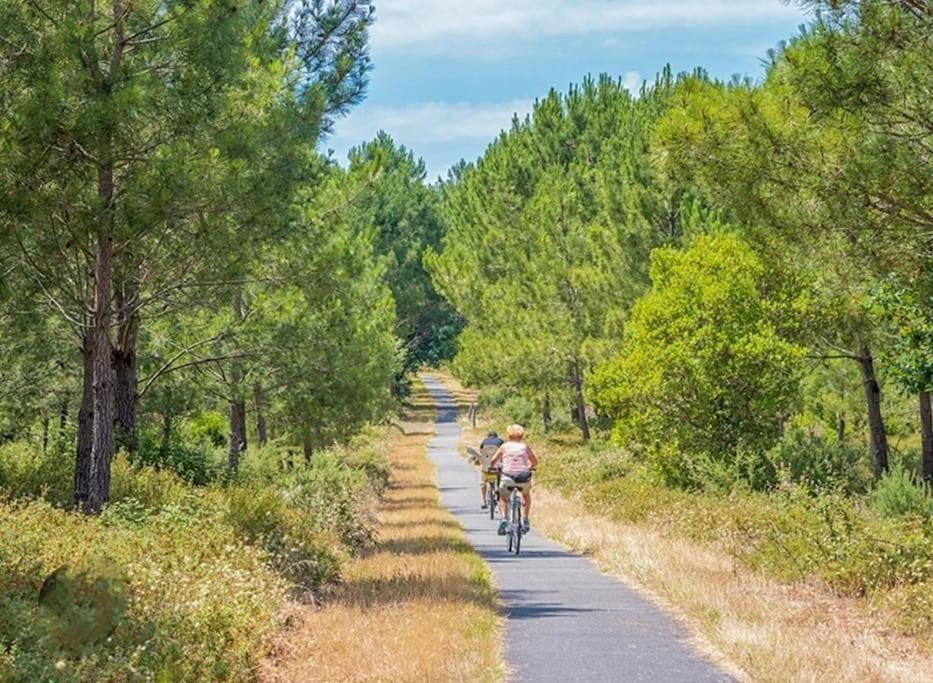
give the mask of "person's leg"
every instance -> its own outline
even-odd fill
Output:
[[[524,487],[521,491],[522,496],[523,500],[523,515],[525,519],[529,519],[531,503],[531,487]]]
[[[487,483],[484,478],[481,483],[481,497],[482,505],[485,509],[487,502]]]
[[[509,492],[503,489],[499,491],[500,510],[503,520],[507,519],[507,515],[509,496]]]
[[[522,523],[523,531],[527,533],[530,529],[530,518],[529,516],[531,504],[531,489],[530,485],[526,485],[521,489],[522,498],[523,518]]]

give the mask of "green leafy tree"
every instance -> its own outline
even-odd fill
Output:
[[[639,445],[668,480],[683,484],[696,483],[697,466],[708,460],[730,462],[742,448],[761,454],[779,437],[781,420],[797,406],[802,349],[781,335],[782,329],[792,325],[799,303],[775,289],[760,258],[734,234],[699,236],[686,251],[663,247],[651,253],[651,288],[633,307],[620,353],[598,369],[591,380],[597,407],[614,420],[613,438],[623,443]]]
[[[82,336],[84,390],[79,420],[75,499],[85,509],[94,513],[108,497],[110,460],[114,446],[114,423],[130,449],[135,438],[136,360],[141,311],[155,303],[182,306],[179,295],[238,259],[229,248],[262,224],[255,217],[276,206],[283,176],[300,145],[269,143],[302,137],[307,150],[331,120],[362,96],[367,68],[366,31],[372,15],[368,2],[183,2],[156,0],[129,3],[119,0],[102,9],[94,2],[6,3],[0,10],[0,101],[9,115],[0,129],[0,167],[6,190],[0,199],[0,214],[20,264],[54,307]]]
[[[425,184],[426,173],[423,161],[416,158],[410,150],[396,144],[388,134],[381,132],[372,140],[350,150],[350,174],[360,178],[361,195],[353,201],[359,231],[374,233],[376,251],[386,259],[386,281],[392,290],[397,312],[397,334],[405,350],[403,373],[407,374],[425,363],[434,364],[453,357],[454,341],[461,325],[458,317],[444,298],[438,294],[422,262],[424,253],[429,249],[438,250],[445,228],[440,214],[439,189]],[[399,384],[405,380],[403,374],[398,379]]]
[[[680,84],[674,107],[658,128],[658,158],[671,176],[700,186],[705,195],[747,227],[746,235],[762,253],[819,274],[825,318],[811,333],[810,341],[816,355],[849,359],[857,363],[865,391],[865,410],[873,463],[878,474],[888,466],[887,432],[882,414],[881,385],[875,365],[885,334],[871,313],[871,293],[877,281],[891,274],[918,287],[926,279],[933,240],[929,168],[930,102],[923,94],[931,85],[930,15],[912,3],[874,2],[813,2],[817,19],[805,33],[774,54],[765,82],[760,87],[747,83],[715,84],[697,79]]]
[[[614,347],[629,305],[647,284],[647,255],[653,246],[678,239],[682,231],[680,217],[683,194],[654,178],[648,154],[650,131],[666,107],[673,80],[668,71],[636,99],[611,78],[587,79],[564,96],[553,91],[536,103],[531,115],[500,136],[475,165],[457,169],[444,189],[444,213],[448,228],[441,253],[426,257],[436,285],[468,323],[460,338],[456,366],[465,378],[476,383],[498,384],[546,395],[570,397],[572,413],[585,439],[589,436],[584,380],[587,370]]]

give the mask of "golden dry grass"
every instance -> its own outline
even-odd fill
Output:
[[[264,681],[501,681],[504,670],[500,644],[496,597],[487,568],[466,541],[460,525],[440,504],[433,469],[425,454],[428,438],[418,421],[429,417],[422,388],[412,396],[418,410],[409,412],[402,424],[417,427],[395,437],[391,453],[392,479],[379,514],[379,533],[376,548],[348,566],[343,583],[326,596],[321,606],[300,608],[297,625],[283,636],[281,645],[262,672]]]

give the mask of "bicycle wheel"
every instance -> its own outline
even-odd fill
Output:
[[[487,503],[489,507],[489,512],[490,520],[494,520],[497,503],[496,491],[493,487],[493,482],[487,482]]]
[[[522,510],[520,500],[518,494],[513,494],[512,505],[512,532],[514,535],[514,551],[517,556],[520,551],[522,532]]]

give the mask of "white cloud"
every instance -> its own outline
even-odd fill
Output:
[[[637,95],[644,81],[644,79],[638,71],[627,71],[622,78],[622,86],[632,94]]]
[[[534,102],[526,100],[515,100],[504,103],[482,104],[431,102],[398,107],[378,106],[364,106],[336,125],[335,140],[352,140],[358,142],[372,137],[380,130],[384,130],[404,144],[421,143],[429,144],[469,140],[492,140],[500,131],[509,127],[514,113],[522,116],[531,111]]]
[[[378,105],[363,105],[348,117],[337,122],[334,134],[325,144],[325,148],[332,148],[341,162],[345,161],[347,150],[365,140],[372,139],[381,129],[390,134],[398,143],[406,145],[418,155],[425,154],[429,179],[445,175],[448,168],[461,157],[454,150],[458,148],[475,148],[477,154],[503,130],[509,128],[515,114],[522,118],[532,110],[532,100],[514,100],[506,102],[486,104],[430,102],[394,107]]]
[[[377,6],[377,20],[372,32],[372,41],[375,49],[441,52],[487,48],[497,45],[506,46],[512,41],[561,36],[575,36],[649,30],[668,27],[699,26],[706,27],[753,23],[800,16],[800,10],[776,0],[614,0],[471,0],[467,3],[443,0],[386,0]]]

